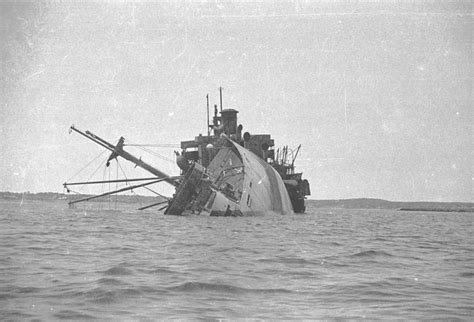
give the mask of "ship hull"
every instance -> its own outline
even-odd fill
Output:
[[[250,151],[239,145],[234,142],[232,142],[235,147],[243,159],[245,170],[244,191],[241,202],[241,211],[250,215],[269,214],[269,213],[280,214],[292,214],[293,211],[291,202],[283,181],[277,171],[267,163]]]
[[[175,215],[198,214],[214,216],[255,216],[273,214],[285,215],[293,213],[292,204],[282,179],[276,170],[253,153],[230,139],[226,139],[226,145],[218,149],[207,169],[197,164],[193,164],[187,172],[183,181],[178,188],[174,197],[165,213]]]

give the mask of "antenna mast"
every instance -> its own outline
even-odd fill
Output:
[[[209,112],[209,94],[206,95],[207,103],[207,135],[210,136],[210,126],[209,121],[210,121],[209,117],[210,119]]]
[[[220,111],[221,113],[223,108],[222,101],[222,87],[219,87],[220,97]]]

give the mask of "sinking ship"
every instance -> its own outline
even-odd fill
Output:
[[[181,141],[181,151],[175,151],[176,163],[180,170],[180,176],[170,176],[126,151],[125,139],[121,137],[116,145],[112,144],[88,131],[83,132],[71,125],[71,130],[100,145],[111,152],[106,164],[119,157],[124,158],[152,174],[150,178],[116,180],[106,182],[129,182],[142,180],[146,182],[96,196],[91,196],[70,202],[72,204],[161,182],[165,182],[174,186],[175,190],[173,197],[139,209],[144,209],[166,203],[162,209],[166,215],[181,215],[194,214],[216,216],[245,216],[301,213],[305,212],[305,199],[310,193],[309,181],[302,178],[302,173],[295,172],[294,162],[302,145],[291,151],[288,146],[275,150],[274,141],[269,134],[253,134],[243,131],[243,126],[238,124],[237,109],[222,109],[222,89],[220,89],[220,111],[215,104],[212,120],[210,120],[209,97],[207,95],[207,135],[198,135],[193,140]],[[69,186],[82,183],[64,183],[64,187],[69,191]]]

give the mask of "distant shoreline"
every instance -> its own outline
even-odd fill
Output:
[[[32,200],[51,201],[60,200],[67,201],[71,201],[92,196],[88,194],[69,194],[48,192],[36,193],[28,193],[30,192],[22,193],[4,192],[0,192],[0,200]],[[157,199],[164,199],[158,196],[129,195],[112,195],[88,201],[91,202],[101,202],[105,200],[116,200],[120,202],[127,203],[156,202]]]
[[[420,211],[443,212],[474,212],[474,203],[458,202],[428,202],[424,201],[418,202],[406,202],[390,201],[379,199],[359,198],[361,199],[330,200],[311,200],[313,206],[320,208],[336,208],[359,209],[389,209],[401,211]]]
[[[458,209],[453,209],[435,208],[402,208],[397,210],[402,211],[410,211],[429,212],[473,212],[474,214],[474,209],[470,208],[465,208],[467,209],[462,208]]]
[[[420,211],[443,212],[474,212],[474,203],[456,202],[405,202],[389,201],[381,199],[358,198],[356,199],[312,200],[307,200],[307,206],[315,208],[332,208],[355,209],[389,209],[401,211]],[[0,192],[0,199],[5,200],[42,200],[46,201],[59,200],[69,201],[90,196],[92,195],[78,195],[59,193],[48,192],[36,193],[28,193]],[[114,200],[127,203],[148,202],[156,202],[158,196],[128,195],[117,195],[110,197]],[[99,201],[108,200],[109,197],[97,199]]]

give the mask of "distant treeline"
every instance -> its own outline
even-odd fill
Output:
[[[360,199],[327,200],[311,200],[307,201],[314,207],[319,208],[336,208],[359,209],[392,209],[404,211],[436,211],[459,212],[474,212],[474,203],[448,202],[404,202],[390,201],[379,199],[366,199],[362,198]]]
[[[9,200],[42,200],[49,201],[60,200],[71,201],[89,197],[93,195],[79,194],[75,195],[71,194],[56,193],[50,192],[32,193],[28,192],[22,193],[0,192],[0,199]],[[100,198],[92,200],[89,202],[109,200],[116,200],[119,202],[131,203],[154,202],[163,198],[157,197],[146,196],[138,195],[115,195],[111,196],[107,196]]]

